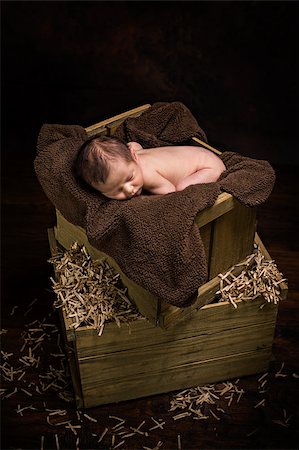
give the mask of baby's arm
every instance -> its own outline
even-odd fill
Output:
[[[218,168],[203,168],[205,169],[201,169],[180,181],[176,187],[176,191],[181,191],[187,187],[191,185],[207,183],[216,182],[219,178],[223,170],[222,170]]]
[[[150,193],[155,194],[164,195],[169,193],[176,192],[176,188],[172,183],[165,179],[163,179],[163,183],[160,184],[154,187],[151,187],[147,189]]]
[[[155,170],[149,170],[146,175],[144,179],[144,184],[143,186],[145,190],[152,194],[162,195],[174,192],[176,191],[176,187],[168,180],[161,175],[160,173]]]

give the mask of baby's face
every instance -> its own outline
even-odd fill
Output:
[[[128,162],[122,159],[118,159],[109,161],[109,168],[110,168],[108,177],[105,183],[98,183],[93,185],[94,188],[110,199],[122,200],[126,200],[141,194],[143,183],[143,178],[142,171],[139,165],[136,161],[132,161]]]

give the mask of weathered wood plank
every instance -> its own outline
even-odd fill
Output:
[[[235,200],[231,194],[225,193],[221,193],[218,197],[215,202],[211,207],[204,210],[197,214],[195,218],[195,222],[199,228],[200,228],[209,223],[233,209],[235,204]]]
[[[106,127],[113,123],[114,122],[120,121],[120,123],[129,117],[136,116],[140,115],[142,113],[151,106],[150,104],[146,104],[141,106],[125,112],[104,120],[92,125],[85,128],[86,131],[89,136],[96,134],[102,130],[106,130]]]
[[[209,265],[210,255],[210,245],[212,229],[212,225],[211,223],[207,223],[207,224],[201,227],[200,230],[200,234],[203,244],[204,247],[207,264]]]
[[[84,398],[84,406],[87,407],[137,398],[186,388],[211,383],[261,372],[266,371],[271,355],[271,347],[250,352],[243,352],[239,354],[216,359],[212,359],[183,365],[178,365],[174,368],[169,369],[167,368],[161,371],[149,371],[137,376],[132,376],[125,378],[120,377],[110,382],[105,381],[101,382],[96,376],[85,381]],[[86,373],[98,373],[100,369],[95,364],[92,368],[89,362],[86,362],[87,367],[81,366],[81,376]]]
[[[192,140],[197,143],[206,148],[212,151],[216,154],[219,155],[223,153],[205,142],[196,137],[193,137]]]
[[[210,334],[200,334],[179,340],[165,343],[153,344],[150,342],[144,342],[144,346],[128,350],[81,358],[78,350],[78,354],[82,385],[84,390],[95,376],[100,380],[104,380],[112,382],[119,377],[137,377],[146,372],[163,372],[165,369],[174,370],[177,365],[184,365],[196,362],[220,358],[237,354],[272,347],[275,326],[275,322],[264,323],[261,331],[260,325],[253,324],[249,326],[226,330]],[[95,375],[98,371],[99,375]]]
[[[233,265],[242,260],[253,251],[253,247],[255,230],[256,210],[253,208],[245,207],[234,198],[234,208],[230,211],[215,220],[214,227],[210,267],[209,278],[213,278],[220,273],[228,269]]]
[[[194,337],[209,335],[216,335],[220,333],[224,330],[229,330],[233,333],[243,327],[246,328],[253,324],[258,324],[261,329],[260,336],[262,336],[262,329],[265,324],[275,322],[277,313],[277,305],[267,304],[263,309],[259,309],[260,305],[265,301],[257,299],[251,302],[245,302],[237,301],[238,307],[236,310],[230,303],[224,302],[205,306],[194,313],[188,320],[178,323],[175,327],[165,330],[155,326],[144,319],[131,322],[130,327],[130,331],[125,324],[119,328],[116,324],[112,323],[107,324],[101,337],[98,337],[95,330],[87,329],[82,329],[77,332],[77,351],[80,358],[133,349],[144,348],[145,345],[166,345],[173,342],[179,345],[182,340]]]

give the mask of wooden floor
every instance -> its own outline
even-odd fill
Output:
[[[7,152],[2,161],[3,174],[2,197],[2,366],[6,370],[2,382],[2,449],[9,449],[77,449],[104,449],[113,448],[134,450],[146,448],[177,449],[283,449],[298,448],[299,352],[298,344],[299,326],[299,282],[298,219],[295,215],[295,210],[298,205],[298,174],[296,168],[284,166],[276,167],[277,181],[272,196],[258,211],[258,231],[268,250],[289,282],[289,296],[280,304],[273,350],[273,355],[268,374],[261,380],[262,373],[240,379],[237,385],[245,391],[238,403],[235,398],[231,404],[224,398],[215,399],[220,421],[212,415],[206,420],[194,420],[191,416],[177,420],[173,420],[174,412],[169,412],[172,393],[94,408],[77,414],[72,397],[72,389],[64,356],[64,348],[60,339],[60,327],[57,313],[52,306],[54,297],[50,289],[49,277],[52,273],[50,264],[46,261],[50,257],[47,239],[47,228],[53,226],[55,221],[54,209],[41,190],[33,171],[33,156]],[[126,434],[119,435],[118,422],[112,415],[124,420]],[[42,336],[42,343],[28,341],[28,332],[35,337]],[[32,347],[39,344],[33,353],[35,359],[30,358],[29,343]],[[163,420],[164,424],[151,430],[156,425],[152,418]],[[63,392],[69,392],[69,402],[62,398],[60,386]],[[44,392],[40,389],[41,381],[50,386]],[[138,433],[132,431],[144,422]],[[67,428],[69,422],[79,428]],[[266,379],[262,391],[258,388]],[[62,410],[61,415],[57,415],[57,409]],[[264,399],[262,406],[256,406]],[[106,434],[100,439],[107,427]]]

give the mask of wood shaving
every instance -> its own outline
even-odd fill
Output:
[[[150,428],[149,431],[151,431],[157,429],[157,428],[164,429],[163,426],[165,425],[165,421],[162,421],[161,419],[157,421],[154,417],[151,417],[151,419],[156,425]]]
[[[283,377],[287,377],[287,374],[282,373],[282,371],[284,367],[285,363],[283,362],[279,370],[275,375],[275,378],[281,377],[285,378]]]
[[[109,430],[107,427],[106,427],[100,437],[98,441],[99,444],[103,439],[105,435],[106,435]]]
[[[88,254],[84,246],[75,242],[70,248],[71,249],[48,260],[54,265],[57,281],[51,278],[53,289],[57,296],[54,306],[57,308],[64,308],[66,314],[72,321],[72,327],[75,329],[81,326],[90,326],[98,331],[99,336],[103,333],[105,323],[113,321],[119,326],[124,322],[132,321],[142,317],[126,296],[126,288],[122,287],[120,283],[120,277],[108,263],[105,259],[93,260]]]
[[[257,408],[261,406],[265,406],[266,399],[262,399],[259,403],[254,406],[254,408]]]
[[[268,376],[268,372],[264,373],[258,380],[258,382],[262,382],[262,380]]]
[[[246,435],[248,437],[250,437],[256,433],[259,429],[257,428],[253,430]]]
[[[97,419],[93,418],[87,414],[85,413],[83,414],[84,416],[85,417],[89,420],[93,422],[97,422]]]
[[[15,310],[20,306],[16,305],[14,306],[13,307],[10,314],[11,316],[14,315]]]
[[[181,437],[178,433],[177,437],[178,445],[177,444],[178,450],[182,450],[181,439]]]
[[[123,440],[121,441],[116,445],[113,447],[115,449],[119,447],[126,442]]]
[[[278,270],[276,263],[272,260],[266,260],[259,247],[257,247],[256,251],[252,254],[248,256],[244,262],[234,265],[229,271],[224,274],[219,274],[220,282],[220,288],[215,295],[221,295],[220,302],[228,301],[237,309],[237,300],[247,301],[256,299],[261,296],[265,299],[265,303],[261,305],[261,309],[268,303],[278,304],[281,298],[281,289],[280,284],[287,281]],[[234,275],[235,268],[245,267],[238,276]]]
[[[216,410],[225,413],[222,408],[217,407],[218,402],[223,399],[228,400],[228,406],[230,406],[235,397],[238,403],[245,391],[237,386],[237,382],[233,383],[229,381],[217,385],[213,384],[195,387],[184,390],[173,396],[170,402],[170,407],[169,411],[184,410],[185,411],[172,417],[176,420],[193,415],[193,419],[200,420],[209,419],[209,416],[205,412],[207,406],[209,406],[209,411],[216,420],[221,420],[218,416],[211,408],[212,405],[216,405]],[[226,396],[225,394],[230,394]]]
[[[56,433],[55,435],[56,449],[59,450],[60,450],[60,448],[58,436]]]

